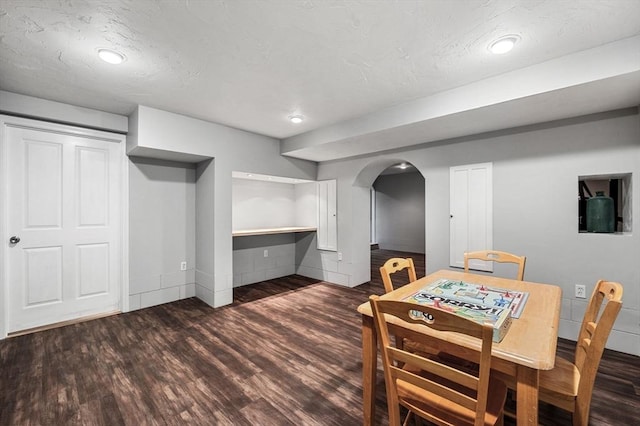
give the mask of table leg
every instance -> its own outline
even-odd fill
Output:
[[[363,373],[363,422],[365,426],[369,426],[374,424],[375,416],[376,374],[377,370],[377,338],[372,317],[366,315],[362,315],[362,351]]]
[[[517,365],[517,402],[516,409],[517,425],[531,425],[538,426],[538,400],[539,378],[539,371],[522,365]]]

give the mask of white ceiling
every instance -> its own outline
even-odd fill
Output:
[[[87,1],[73,0],[0,0],[0,89],[128,116],[138,103],[282,139],[282,153],[296,157],[322,161],[444,139],[640,104],[640,0],[532,0],[314,1],[272,0],[266,1],[130,0]],[[521,40],[512,53],[500,56],[489,54],[487,44],[504,34],[518,34]],[[128,58],[118,67],[101,62],[95,52],[102,47],[116,48]],[[307,119],[297,126],[289,122],[288,115],[302,114]]]

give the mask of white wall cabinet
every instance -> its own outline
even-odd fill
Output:
[[[317,248],[321,250],[337,251],[337,189],[336,180],[318,181],[318,213]]]
[[[475,164],[450,167],[450,267],[464,267],[464,251],[470,251],[493,249],[493,213],[492,208],[493,204],[492,185],[492,163]],[[493,271],[493,262],[475,261],[470,265],[470,269],[485,271]]]

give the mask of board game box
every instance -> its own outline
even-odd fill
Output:
[[[528,293],[498,288],[456,280],[440,279],[427,285],[404,300],[429,305],[452,312],[480,323],[490,323],[493,327],[493,342],[500,342],[506,334],[511,324],[513,318],[519,318],[528,298]]]

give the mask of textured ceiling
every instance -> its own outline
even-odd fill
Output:
[[[334,1],[273,1],[121,0],[95,1],[65,0],[0,0],[0,89],[126,115],[140,104],[195,117],[282,139],[323,128],[475,82],[640,34],[640,0],[514,0]],[[506,34],[518,34],[522,40],[512,53],[498,57],[487,53],[488,42]],[[125,54],[128,61],[118,66],[102,63],[95,53],[101,47],[115,48]],[[304,123],[295,126],[286,118],[293,113],[306,116]]]

